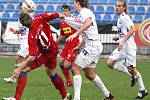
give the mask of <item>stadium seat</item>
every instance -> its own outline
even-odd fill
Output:
[[[99,0],[99,4],[107,4],[108,3],[107,0]]]
[[[95,12],[94,8],[95,7],[91,5],[90,7],[89,7],[92,12]]]
[[[7,0],[0,0],[0,3],[7,3],[9,1]]]
[[[37,13],[41,13],[45,11],[44,6],[42,5],[37,5],[35,12]]]
[[[13,12],[15,10],[14,5],[10,4],[8,4],[5,11],[8,12]]]
[[[113,14],[115,11],[114,6],[108,6],[105,13],[108,14]]]
[[[100,14],[96,14],[95,16],[97,24],[98,23],[100,23],[101,22],[101,18]]]
[[[113,4],[112,5],[116,4],[117,0],[109,0],[109,4]]]
[[[129,6],[128,9],[128,13],[131,14],[135,14],[136,10],[135,12],[135,7],[133,6]]]
[[[146,14],[145,16],[145,20],[146,19],[150,18],[150,15]]]
[[[19,17],[19,13],[18,12],[14,12],[16,13],[13,13],[11,20],[16,21],[17,21]]]
[[[38,3],[40,1],[38,0],[32,0],[36,3]],[[46,1],[46,3],[47,3],[47,2]]]
[[[72,14],[74,11],[74,7],[72,6],[70,6],[70,10]]]
[[[5,21],[9,21],[10,19],[10,14],[7,12],[5,12],[5,14],[4,12],[1,18],[1,19]]]
[[[111,15],[109,14],[105,14],[103,18],[102,23],[109,24],[107,23],[111,23]]]
[[[15,12],[19,12],[20,10],[20,4],[18,4],[16,8]]]
[[[18,3],[18,0],[8,0],[8,2],[13,3]]]
[[[138,0],[129,0],[129,4],[132,5],[137,5],[138,4]]]
[[[39,4],[44,3],[44,4],[49,2],[47,1],[49,0],[38,0],[38,2]]]
[[[104,7],[102,6],[97,6],[96,10],[95,11],[96,14],[103,14],[104,12]]]
[[[137,23],[141,23],[143,20],[141,15],[135,15],[134,18],[134,22]]]
[[[56,12],[61,12],[61,7],[63,6],[59,5],[58,5],[56,9]]]
[[[147,10],[147,11],[146,15],[150,15],[150,6]]]
[[[58,3],[59,4],[67,4],[68,2],[68,0],[59,0]]]
[[[47,12],[54,12],[54,8],[53,5],[48,5],[46,9]]]
[[[70,4],[73,4],[73,0],[68,0],[69,5]]]
[[[58,2],[58,0],[49,0],[49,3],[52,4],[57,4]]]
[[[3,12],[4,8],[3,4],[0,4],[0,12]]]
[[[98,0],[89,0],[89,3],[93,5],[93,4],[97,4],[98,2]]]
[[[20,3],[24,2],[24,0],[19,0]]]
[[[119,15],[115,14],[112,21],[113,23],[117,23],[118,17],[118,16]]]
[[[144,15],[145,13],[145,8],[141,6],[137,8],[136,13],[136,14],[140,14]]]
[[[148,4],[148,0],[139,0],[139,4],[142,5],[147,5]],[[149,3],[150,3],[150,2],[149,1]]]

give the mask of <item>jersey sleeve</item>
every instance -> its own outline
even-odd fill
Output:
[[[45,11],[42,15],[42,17],[44,20],[48,22],[53,19],[59,18],[59,14],[57,13],[51,13],[50,17],[49,14],[48,16],[46,12]]]
[[[128,15],[127,17],[126,20],[127,18],[126,25],[127,29],[130,30],[131,26],[134,26],[134,24],[130,17]]]

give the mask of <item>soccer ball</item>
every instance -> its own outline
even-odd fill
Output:
[[[22,5],[22,10],[26,10],[27,12],[32,13],[35,11],[35,3],[31,0],[26,0],[26,2],[23,2]]]

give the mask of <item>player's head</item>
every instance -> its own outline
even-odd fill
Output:
[[[71,16],[70,7],[71,6],[65,4],[61,6],[63,7],[61,8],[62,12],[66,17]]]
[[[20,13],[19,19],[21,24],[24,26],[29,27],[27,28],[31,28],[32,24],[32,18],[29,13],[25,10],[21,10]]]
[[[83,7],[88,8],[89,8],[89,0],[74,0],[74,6],[75,10],[79,11],[80,9],[81,8],[85,8]]]
[[[116,4],[116,13],[118,14],[122,14],[120,13],[126,12],[127,14],[127,5],[125,1],[123,0],[118,0]]]

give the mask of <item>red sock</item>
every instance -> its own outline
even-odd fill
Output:
[[[64,68],[64,66],[61,66],[61,69],[68,83],[72,83],[72,81],[70,77],[69,70]]]
[[[61,94],[62,98],[65,98],[66,94],[67,94],[65,86],[63,81],[61,77],[57,74],[56,74],[52,77],[51,78],[51,79],[56,89],[59,90],[60,94]]]
[[[25,72],[21,72],[19,76],[16,88],[16,91],[15,96],[16,100],[20,100],[25,87],[27,82],[27,73]]]

